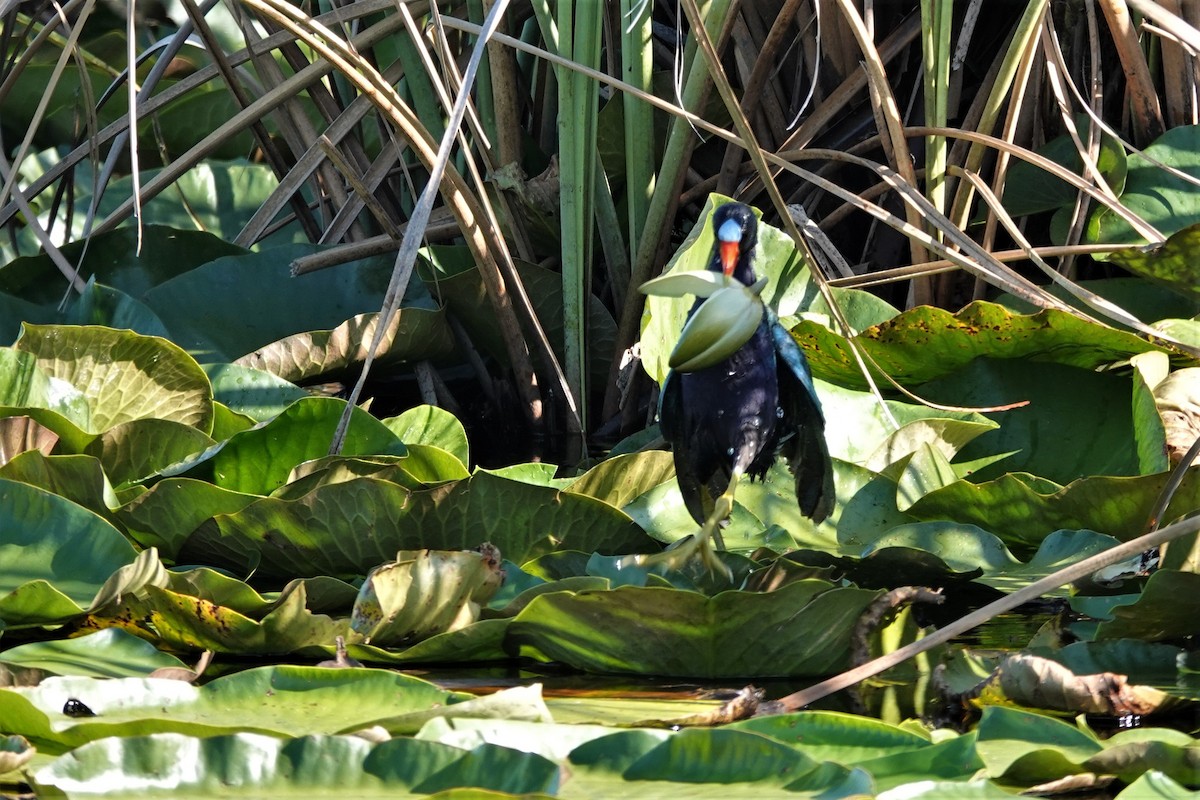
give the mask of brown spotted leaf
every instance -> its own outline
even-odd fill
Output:
[[[889,375],[904,385],[920,384],[951,373],[979,357],[1043,361],[1089,369],[1161,348],[1132,334],[1092,323],[1065,312],[1049,309],[1033,314],[1018,314],[999,304],[977,301],[956,313],[922,305],[863,331],[855,337],[855,343]],[[805,352],[815,376],[842,385],[862,388],[866,386],[846,338],[811,320],[803,320],[791,332]]]

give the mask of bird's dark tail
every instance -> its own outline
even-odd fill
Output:
[[[811,519],[814,524],[822,522],[832,512],[835,502],[832,464],[821,424],[804,424],[798,431],[790,453],[791,457],[789,465],[795,477],[795,487],[798,504],[803,515]]]

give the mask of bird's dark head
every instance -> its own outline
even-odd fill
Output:
[[[728,203],[716,209],[711,218],[716,239],[713,257],[709,266],[710,271],[723,271],[725,275],[734,277],[747,286],[754,283],[756,277],[750,264],[757,237],[757,221],[751,207],[740,203]]]

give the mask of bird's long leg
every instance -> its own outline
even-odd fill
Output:
[[[645,567],[662,565],[670,569],[679,569],[698,553],[705,566],[714,573],[722,574],[732,580],[732,571],[716,556],[715,543],[717,549],[724,549],[724,543],[720,531],[720,524],[732,514],[735,492],[742,471],[735,468],[730,477],[728,487],[714,502],[713,508],[697,534],[677,547],[659,554],[630,556],[622,562]]]

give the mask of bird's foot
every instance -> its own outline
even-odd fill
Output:
[[[733,574],[729,567],[718,557],[709,537],[699,534],[683,540],[674,547],[663,552],[651,555],[640,554],[627,556],[618,563],[622,567],[637,567],[653,571],[664,570],[681,570],[697,555],[706,569],[713,574],[724,576],[728,581],[733,581]]]

